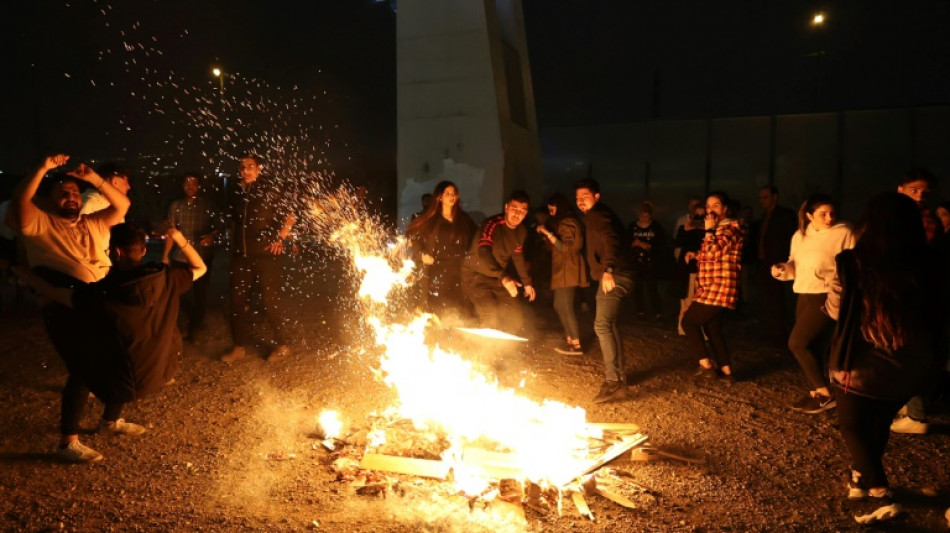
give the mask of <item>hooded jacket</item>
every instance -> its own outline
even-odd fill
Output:
[[[186,267],[150,263],[130,270],[112,269],[106,277],[99,281],[77,289],[73,295],[73,305],[78,312],[93,317],[97,328],[89,338],[89,349],[84,360],[71,362],[70,370],[78,372],[92,392],[103,402],[129,402],[155,393],[177,374],[181,357],[182,341],[177,326],[180,295],[192,286],[192,271]]]

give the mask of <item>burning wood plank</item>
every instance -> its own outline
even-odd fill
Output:
[[[620,433],[638,433],[640,428],[637,424],[629,423],[594,423],[588,422],[587,426],[591,428]]]
[[[631,509],[635,509],[637,505],[623,496],[606,489],[593,484],[590,489],[597,494],[622,506]]]
[[[587,503],[586,500],[581,492],[572,492],[572,499],[579,513],[590,520],[594,522],[594,516]]]
[[[598,458],[592,462],[584,472],[580,473],[580,475],[588,474],[596,470],[631,449],[647,441],[649,436],[638,433],[624,438],[618,443],[613,445]]]
[[[392,456],[372,453],[368,453],[363,456],[359,466],[364,469],[403,474],[445,480],[448,476],[450,467],[447,463],[440,461]]]
[[[466,466],[479,469],[488,476],[497,479],[521,479],[525,477],[525,473],[521,467],[517,457],[514,454],[490,451],[473,447],[465,447],[463,451],[462,461]]]

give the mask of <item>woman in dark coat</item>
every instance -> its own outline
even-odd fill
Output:
[[[839,427],[852,462],[848,498],[859,502],[855,518],[860,524],[889,519],[902,511],[894,501],[882,463],[882,457],[889,438],[889,428],[896,413],[911,397],[925,389],[930,378],[938,375],[946,352],[945,337],[946,266],[937,252],[927,246],[919,209],[914,201],[898,193],[887,193],[871,198],[857,231],[858,239],[853,249],[838,253],[836,276],[826,303],[827,314],[837,321],[832,342],[830,376],[837,404]]]
[[[423,265],[423,275],[424,297],[427,310],[443,319],[446,311],[453,310],[461,315],[466,315],[466,306],[461,287],[461,268],[464,256],[471,244],[476,228],[471,218],[460,206],[459,191],[456,185],[449,181],[442,181],[434,188],[432,202],[426,210],[412,221],[406,231],[412,253]]]
[[[554,306],[566,336],[566,343],[555,349],[558,353],[576,355],[583,354],[579,336],[579,327],[574,308],[574,297],[577,288],[589,286],[589,276],[586,261],[583,255],[584,233],[580,223],[574,212],[572,204],[568,198],[561,194],[554,194],[547,203],[550,216],[545,224],[537,228],[538,233],[544,236],[550,248],[552,265],[551,272],[551,288],[554,295]]]

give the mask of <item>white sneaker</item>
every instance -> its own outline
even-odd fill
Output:
[[[928,430],[929,426],[927,423],[914,419],[908,416],[900,416],[902,417],[895,418],[890,427],[891,432],[905,434],[926,434]]]
[[[126,422],[125,420],[120,418],[113,423],[102,420],[99,427],[99,432],[120,435],[137,436],[142,434],[145,432],[145,428],[140,425]]]
[[[77,440],[71,442],[65,447],[59,448],[54,454],[57,459],[64,462],[75,463],[88,463],[98,461],[103,458],[102,454],[93,449],[86,446]]]

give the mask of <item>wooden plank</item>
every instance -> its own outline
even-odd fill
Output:
[[[639,432],[640,428],[637,424],[629,423],[594,423],[588,422],[587,426],[592,428],[599,429],[604,431],[625,432],[635,433]]]
[[[446,462],[393,456],[371,453],[366,453],[360,463],[360,468],[371,470],[412,475],[443,480],[447,478],[450,468]]]
[[[601,467],[624,453],[632,448],[641,444],[648,440],[648,436],[638,433],[624,438],[618,443],[613,445],[598,458],[590,463],[587,469],[577,476],[588,474]]]
[[[594,516],[581,492],[572,492],[572,499],[579,513],[583,516],[594,522]]]
[[[462,463],[468,467],[480,469],[489,477],[496,479],[521,479],[525,477],[525,473],[521,467],[519,462],[514,454],[490,451],[479,448],[471,447],[463,448]]]
[[[631,501],[621,495],[595,485],[592,488],[593,491],[603,497],[630,509],[635,509],[636,505]]]

